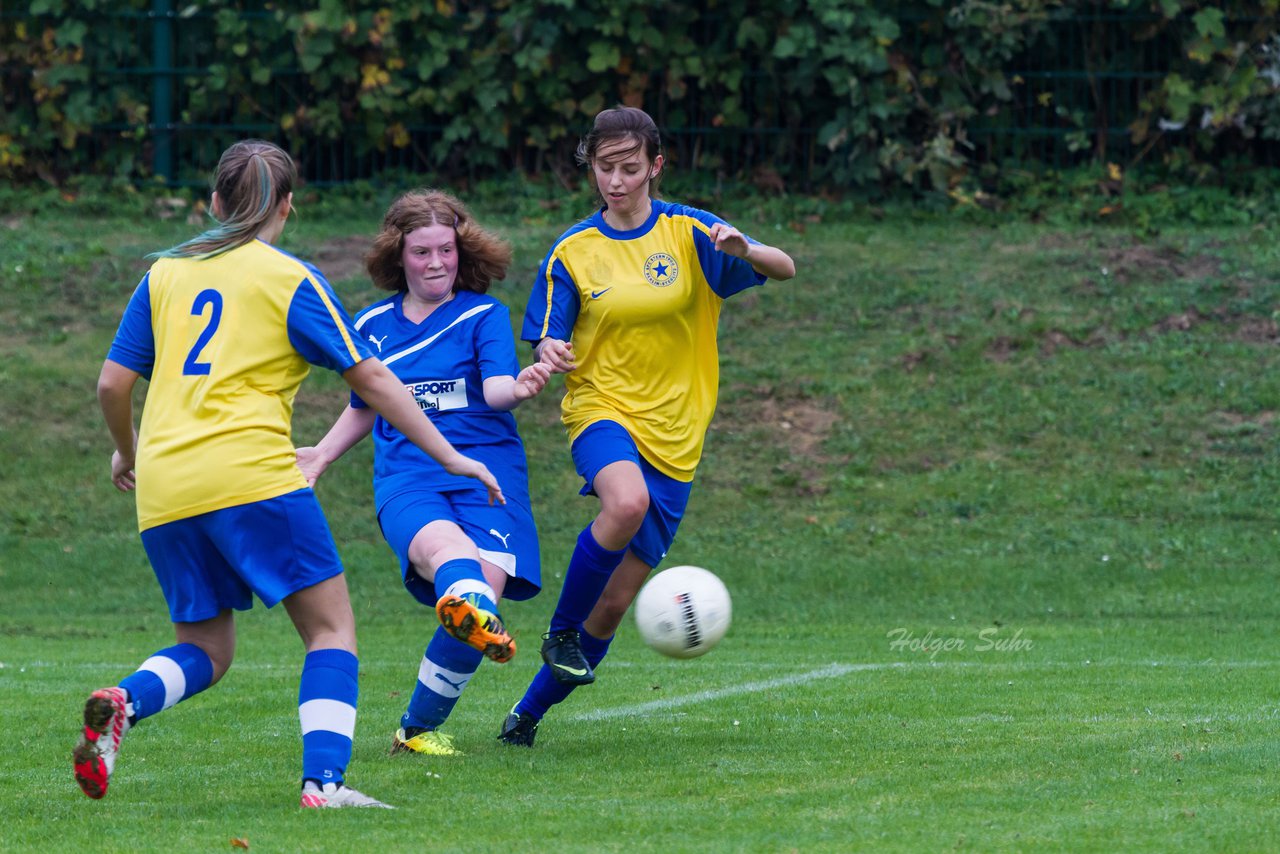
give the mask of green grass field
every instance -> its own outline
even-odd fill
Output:
[[[729,302],[721,324],[722,397],[687,518],[668,560],[713,568],[734,593],[734,624],[722,645],[700,660],[672,662],[645,649],[627,622],[595,685],[580,690],[544,720],[534,750],[503,747],[493,736],[530,677],[573,538],[595,508],[578,490],[557,416],[559,384],[518,412],[530,455],[547,590],[538,599],[504,608],[522,651],[509,666],[484,665],[447,725],[466,757],[435,760],[385,755],[433,621],[405,595],[373,519],[367,446],[330,470],[319,490],[347,564],[361,639],[362,691],[351,783],[401,809],[304,814],[296,808],[300,745],[295,700],[302,649],[282,609],[243,614],[237,662],[219,687],[146,722],[127,737],[107,799],[88,802],[71,779],[69,758],[85,693],[123,677],[172,636],[133,525],[132,502],[108,484],[109,442],[97,411],[93,384],[120,312],[146,265],[142,255],[191,233],[185,223],[60,205],[0,217],[0,594],[0,847],[6,850],[217,851],[243,839],[254,851],[1264,851],[1279,848],[1277,571],[1280,253],[1270,228],[1174,229],[1143,239],[1116,229],[1007,223],[995,226],[899,213],[882,220],[799,216],[750,200],[716,207],[752,235],[792,251],[801,275]],[[388,198],[305,205],[284,246],[321,264],[351,310],[373,299],[357,259]],[[515,242],[517,269],[497,291],[518,316],[541,252],[582,210],[561,209],[520,217],[493,206],[487,217]],[[345,401],[341,379],[316,372],[301,391],[294,434],[299,445],[317,440]]]

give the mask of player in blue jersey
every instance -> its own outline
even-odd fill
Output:
[[[83,736],[73,752],[74,774],[85,795],[98,799],[105,795],[123,737],[135,724],[212,686],[231,666],[236,640],[234,611],[249,609],[255,593],[268,608],[282,601],[306,648],[298,696],[302,738],[302,807],[386,807],[344,784],[356,718],[358,665],[354,621],[342,565],[315,495],[297,465],[290,436],[293,399],[311,363],[340,372],[351,387],[453,475],[480,479],[492,500],[503,501],[497,481],[482,463],[459,454],[426,418],[398,380],[367,348],[319,270],[274,247],[291,211],[296,168],[288,154],[270,143],[252,140],[230,146],[217,164],[211,210],[218,226],[154,257],[158,258],[132,296],[99,377],[98,396],[115,448],[111,468],[116,488],[135,491],[142,542],[167,601],[177,643],[155,653],[117,685],[93,692],[85,704]],[[143,376],[150,381],[139,430],[133,430],[132,391]]]
[[[531,747],[541,718],[578,685],[590,684],[620,622],[651,570],[665,557],[683,515],[716,400],[718,384],[717,323],[723,300],[770,278],[787,280],[795,275],[794,261],[782,250],[754,241],[711,213],[653,197],[663,166],[659,131],[643,110],[622,107],[601,112],[578,148],[578,161],[588,166],[605,205],[559,237],[541,264],[524,320],[522,338],[532,343],[540,361],[567,375],[561,416],[568,430],[575,467],[586,483],[581,493],[599,496],[600,511],[578,537],[541,653],[545,663],[501,726],[500,741]]]
[[[333,461],[372,432],[375,446],[373,483],[378,522],[388,543],[399,558],[405,587],[421,603],[435,608],[439,623],[420,661],[415,688],[392,743],[392,751],[448,756],[460,752],[440,729],[484,657],[506,663],[516,651],[496,609],[499,599],[527,600],[540,590],[540,549],[530,507],[525,453],[511,409],[542,390],[552,370],[543,362],[519,369],[508,309],[486,293],[493,279],[504,279],[512,255],[508,245],[479,225],[459,199],[439,191],[405,193],[391,205],[366,261],[374,285],[393,294],[356,314],[355,327],[415,398],[424,414],[457,449],[484,463],[503,483],[506,505],[491,506],[483,489],[446,471],[368,406],[358,392],[317,447],[298,449],[299,466],[313,483]]]

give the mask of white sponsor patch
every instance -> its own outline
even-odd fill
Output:
[[[464,378],[445,380],[432,380],[407,384],[406,386],[423,411],[442,411],[466,408],[467,404],[466,383]]]

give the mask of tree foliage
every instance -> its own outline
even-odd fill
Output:
[[[224,140],[251,134],[273,138],[318,160],[327,149],[443,173],[560,170],[596,111],[620,102],[653,112],[691,167],[725,175],[767,172],[786,180],[851,188],[895,184],[950,192],[1017,159],[1035,159],[1036,148],[996,149],[991,139],[1042,136],[1077,159],[1152,158],[1206,169],[1216,156],[1280,138],[1278,1],[1210,3],[1193,0],[980,0],[879,3],[868,0],[709,0],[705,5],[659,0],[321,0],[305,4],[232,0],[177,0],[171,15],[154,16],[155,0],[31,0],[25,12],[0,13],[0,174],[10,180],[37,177],[56,183],[83,172],[146,180],[154,167],[153,148],[162,137],[186,141],[181,167]],[[1064,75],[1082,67],[1087,87],[1064,98],[1053,75],[1028,73],[1053,56]],[[173,81],[170,123],[158,120],[156,82]],[[157,38],[170,41],[171,67],[157,68]],[[1156,55],[1140,75],[1127,70],[1138,55]]]

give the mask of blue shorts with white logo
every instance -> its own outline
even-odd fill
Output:
[[[479,488],[442,492],[427,489],[402,491],[387,499],[379,511],[378,520],[385,539],[400,561],[405,588],[421,603],[434,607],[437,600],[433,584],[421,578],[412,567],[408,556],[410,544],[419,531],[432,521],[442,520],[455,522],[478,548],[480,558],[501,568],[509,576],[502,595],[504,599],[525,600],[534,597],[541,588],[539,541],[535,524],[529,507],[509,497],[506,505],[489,505],[487,489]]]
[[[602,421],[589,425],[572,444],[571,451],[576,469],[586,483],[579,494],[586,495],[595,494],[593,484],[596,476],[606,465],[621,461],[632,461],[640,467],[649,493],[649,508],[639,530],[627,547],[647,565],[655,568],[666,555],[674,539],[688,502],[693,482],[679,481],[659,471],[641,456],[633,439],[623,426],[613,421]]]
[[[311,488],[305,488],[279,497],[221,509],[164,524],[140,532],[143,545],[162,589],[174,622],[195,622],[210,619],[226,609],[249,610],[255,593],[268,608],[290,595],[343,572],[343,567],[322,510]]]

